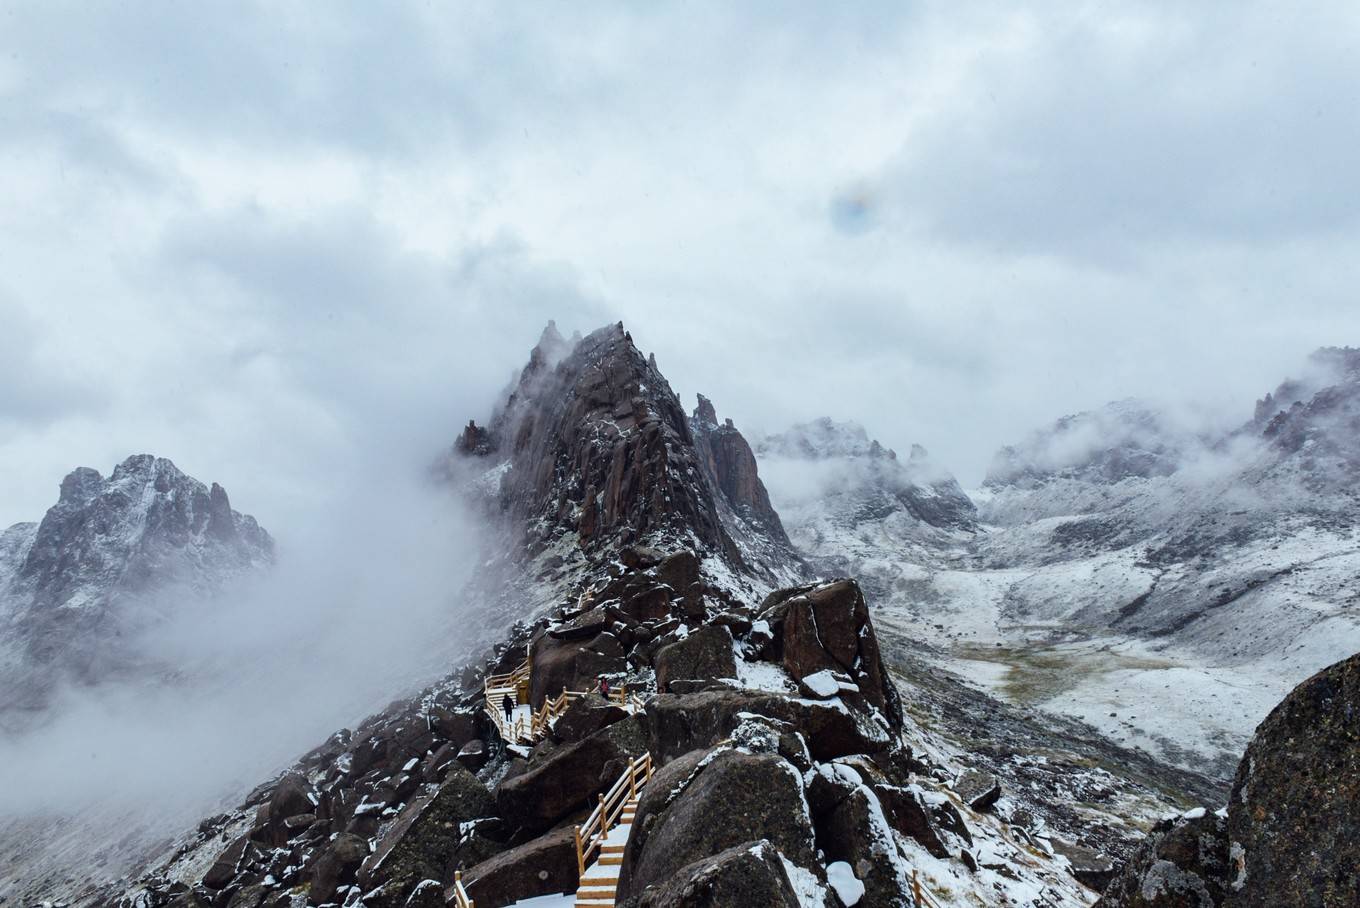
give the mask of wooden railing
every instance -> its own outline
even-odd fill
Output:
[[[462,882],[462,875],[461,871],[456,871],[453,889],[453,897],[450,903],[456,908],[475,908],[475,903],[468,895],[466,890]]]
[[[913,869],[912,874],[911,885],[914,903],[913,908],[940,908],[939,903],[926,890],[922,888],[917,870]]]
[[[615,704],[631,712],[640,712],[644,707],[644,703],[637,695],[629,692],[627,685],[621,685],[617,688],[612,688],[609,693],[608,699]]]
[[[599,796],[599,802],[584,824],[575,827],[575,840],[579,873],[583,875],[593,856],[599,852],[610,831],[618,822],[627,803],[636,799],[640,791],[652,776],[653,768],[650,752],[628,762],[628,766],[609,790]]]
[[[484,708],[503,740],[510,744],[535,743],[545,737],[553,721],[565,712],[573,700],[586,696],[588,692],[564,690],[558,696],[547,701],[527,718],[520,714],[511,721],[505,717],[504,700],[512,695],[516,706],[528,703],[531,685],[531,664],[527,659],[510,672],[487,676],[484,681]],[[644,707],[643,701],[625,685],[609,690],[608,700],[630,712],[640,712]]]

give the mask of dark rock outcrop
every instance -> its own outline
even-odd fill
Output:
[[[766,489],[758,474],[757,460],[750,445],[729,419],[719,425],[712,401],[698,394],[698,405],[692,416],[690,424],[693,431],[700,464],[711,485],[739,518],[758,527],[776,543],[789,547],[789,541],[779,517],[771,503]]]
[[[653,756],[664,762],[693,750],[711,747],[731,734],[740,723],[743,712],[781,720],[802,735],[814,759],[827,760],[851,754],[877,752],[889,747],[889,738],[884,729],[873,726],[871,722],[832,705],[793,699],[776,694],[752,691],[703,691],[684,695],[664,694],[651,698],[646,707],[647,734]]]
[[[1297,686],[1260,725],[1240,765],[1229,800],[1228,835],[1231,841],[1233,905],[1254,908],[1286,904],[1334,906],[1355,904],[1360,873],[1360,693],[1360,658],[1359,654],[1325,669]]]
[[[849,676],[858,688],[858,696],[881,713],[891,728],[900,729],[902,722],[900,697],[888,677],[864,597],[854,580],[839,580],[812,587],[795,588],[774,593],[760,614],[775,632],[776,654],[793,678],[801,679],[822,671],[838,672]],[[855,693],[844,693],[846,700],[856,699]]]
[[[502,484],[501,499],[510,516],[524,529],[526,549],[533,551],[561,531],[576,534],[583,549],[622,548],[657,536],[695,539],[733,564],[743,563],[719,516],[696,455],[690,427],[678,400],[662,374],[637,350],[621,323],[595,331],[570,348],[551,324],[536,347],[515,388],[493,416],[484,436],[476,433],[468,440],[472,448],[494,450],[512,464]]]

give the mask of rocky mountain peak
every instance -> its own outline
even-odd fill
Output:
[[[645,543],[667,548],[690,547],[720,556],[733,565],[745,564],[719,513],[713,486],[695,446],[695,438],[677,397],[651,358],[642,355],[621,322],[599,329],[569,346],[551,324],[532,353],[515,387],[508,392],[484,429],[471,422],[456,445],[456,452],[495,460],[502,466],[498,488],[499,506],[512,520],[530,558],[551,549],[563,558],[575,551],[589,553]]]
[[[59,499],[38,524],[19,524],[7,531],[0,559],[0,644],[18,654],[11,667],[18,673],[0,709],[16,700],[28,708],[41,705],[48,687],[63,672],[72,671],[85,683],[97,682],[117,637],[134,629],[123,603],[175,586],[197,594],[210,593],[231,577],[273,562],[273,541],[252,517],[232,511],[226,491],[220,485],[207,486],[180,471],[169,459],[137,454],[119,463],[107,479],[91,468],[76,468],[62,480]]]

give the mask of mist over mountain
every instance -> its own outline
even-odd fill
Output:
[[[856,424],[822,417],[750,443],[705,395],[688,415],[664,374],[620,323],[567,339],[550,323],[484,421],[469,420],[431,470],[384,477],[329,516],[309,544],[281,543],[165,459],[130,457],[108,477],[76,469],[41,524],[18,524],[2,536],[10,711],[26,718],[0,741],[0,753],[31,785],[0,802],[0,854],[9,898],[123,906],[442,905],[456,878],[484,906],[512,905],[582,886],[570,832],[623,765],[648,756],[662,775],[635,805],[639,829],[621,845],[620,903],[642,906],[705,886],[756,880],[782,904],[836,908],[907,904],[924,873],[942,904],[1024,904],[1037,891],[1052,905],[1087,905],[1168,848],[1242,781],[1242,749],[1273,754],[1279,740],[1252,730],[1299,681],[1360,649],[1360,623],[1348,580],[1360,567],[1355,495],[1360,374],[1354,350],[1326,349],[1224,431],[1131,400],[1063,418],[998,452],[984,486],[970,494],[920,445],[903,458]],[[566,709],[521,742],[493,720],[488,678],[524,671],[523,710]],[[110,744],[138,741],[135,755],[95,747],[91,767],[70,759],[91,732]],[[1217,818],[1267,848],[1284,847],[1277,833],[1246,828],[1231,807]],[[591,694],[603,681],[634,696],[620,707]],[[1217,887],[1217,869],[1186,868]]]
[[[163,621],[177,598],[195,600],[213,595],[238,576],[266,569],[274,560],[274,542],[252,517],[232,511],[226,491],[215,483],[210,488],[179,471],[169,460],[139,454],[118,465],[107,479],[91,468],[76,468],[62,482],[59,500],[38,523],[17,524],[4,532],[0,571],[0,715],[4,725],[21,723],[24,713],[40,712],[48,702],[54,685],[64,682],[88,686],[133,674],[154,675],[158,666],[125,644],[133,637]]]

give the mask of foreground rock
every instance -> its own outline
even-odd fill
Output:
[[[1226,821],[1214,815],[1206,814],[1193,819],[1178,819],[1154,831],[1109,885],[1097,905],[1101,908],[1215,908],[1223,904],[1227,894],[1228,848]]]
[[[1252,908],[1290,904],[1335,906],[1356,904],[1360,897],[1360,741],[1360,659],[1359,655],[1330,666],[1296,687],[1259,726],[1239,768],[1230,797],[1228,828],[1232,859],[1233,905]]]
[[[460,843],[462,824],[491,815],[493,811],[491,793],[466,769],[456,762],[449,769],[443,782],[435,792],[415,799],[403,810],[359,873],[359,881],[367,891],[381,887],[386,903],[399,904],[421,880],[443,879],[451,875],[449,866]]]
[[[748,908],[798,908],[799,903],[777,850],[767,841],[743,843],[682,867],[668,880],[637,897],[620,903],[621,908],[725,908],[730,905]]]
[[[506,851],[465,871],[463,879],[470,896],[477,905],[502,906],[536,896],[575,891],[579,883],[579,877],[573,827],[564,827],[518,847]]]
[[[783,856],[805,868],[815,864],[812,829],[799,772],[776,754],[750,754],[728,749],[706,753],[695,752],[675,761],[657,773],[642,796],[620,873],[619,898],[641,897],[648,888],[664,885],[686,866],[745,842],[766,838]]]

